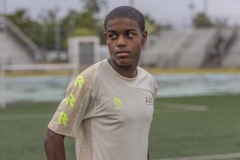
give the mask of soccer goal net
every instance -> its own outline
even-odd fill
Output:
[[[58,101],[64,97],[66,89],[69,83],[78,72],[78,66],[75,64],[33,64],[31,65],[4,65],[0,66],[0,108],[6,108],[8,103],[29,102],[51,102]]]

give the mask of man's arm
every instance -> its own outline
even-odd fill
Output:
[[[64,138],[65,136],[58,134],[54,132],[49,129],[48,130],[45,137],[44,141],[44,145],[47,158],[47,160],[66,160],[65,148],[64,143]]]

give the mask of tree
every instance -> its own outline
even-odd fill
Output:
[[[148,15],[144,15],[145,19],[145,23],[146,29],[150,35],[157,34],[159,33],[161,29],[171,29],[171,26],[169,25],[163,25],[154,20],[153,18]]]
[[[85,8],[91,12],[94,13],[98,13],[100,12],[102,7],[107,7],[107,0],[79,0],[82,1],[84,4],[84,8]]]
[[[62,32],[63,43],[63,47],[66,48],[67,48],[67,38],[70,36],[86,36],[97,35],[97,31],[95,29],[96,19],[95,19],[90,11],[78,12],[74,10],[70,10],[66,16],[62,18],[61,22],[60,22],[62,27],[63,33]]]
[[[31,21],[30,17],[28,15],[27,10],[23,9],[20,9],[16,10],[13,14],[5,16],[21,29],[23,29],[27,27]]]
[[[62,45],[59,43],[62,43],[58,37],[59,41],[58,43],[56,40],[56,36],[62,35],[61,34],[61,25],[59,22],[57,15],[59,10],[58,8],[54,8],[43,12],[39,15],[39,19],[41,23],[41,31],[40,29],[41,35],[40,33],[41,37],[42,38],[38,37],[42,40],[41,47],[42,47],[46,50],[53,50],[57,49],[60,50]],[[56,45],[58,46],[56,49]],[[58,27],[60,27],[59,28],[55,28]],[[57,29],[58,29],[60,30],[58,31]]]
[[[68,30],[68,33],[70,30],[70,34],[74,34],[75,30],[79,28],[85,28],[90,30],[94,30],[95,29],[94,26],[96,20],[90,12],[90,11],[79,12],[72,10],[71,10],[66,16],[62,18],[61,23],[64,28]]]
[[[193,20],[194,26],[197,27],[209,27],[214,25],[211,21],[210,19],[205,13],[201,12],[197,14]]]
[[[39,33],[39,29],[40,31],[41,27],[40,23],[31,19],[28,15],[28,13],[26,9],[17,9],[13,14],[9,14],[5,16],[12,22],[21,30],[34,42],[38,45],[40,44]]]
[[[103,28],[103,25],[102,24],[98,24],[100,23],[99,19],[96,14],[100,12],[102,8],[103,7],[107,8],[107,4],[108,0],[79,0],[84,3],[84,7],[88,10],[87,11],[91,13],[95,20],[93,26],[96,33],[100,38],[101,39],[101,43],[105,43],[104,42],[102,38],[102,34],[101,32]]]

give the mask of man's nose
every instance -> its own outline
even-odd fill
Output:
[[[118,39],[117,44],[118,47],[122,47],[127,45],[125,37],[122,35],[120,35]]]

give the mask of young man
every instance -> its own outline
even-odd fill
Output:
[[[137,10],[128,6],[121,6],[111,11],[107,16],[105,20],[105,37],[110,53],[110,58],[102,61],[93,65],[81,73],[75,80],[71,82],[66,92],[66,98],[62,101],[48,126],[48,130],[45,139],[45,149],[48,160],[65,160],[64,136],[71,136],[75,138],[76,146],[76,154],[77,160],[148,160],[148,137],[154,106],[154,100],[157,88],[154,78],[148,73],[138,66],[142,45],[144,45],[147,39],[147,33],[145,30],[145,23],[143,15]]]

